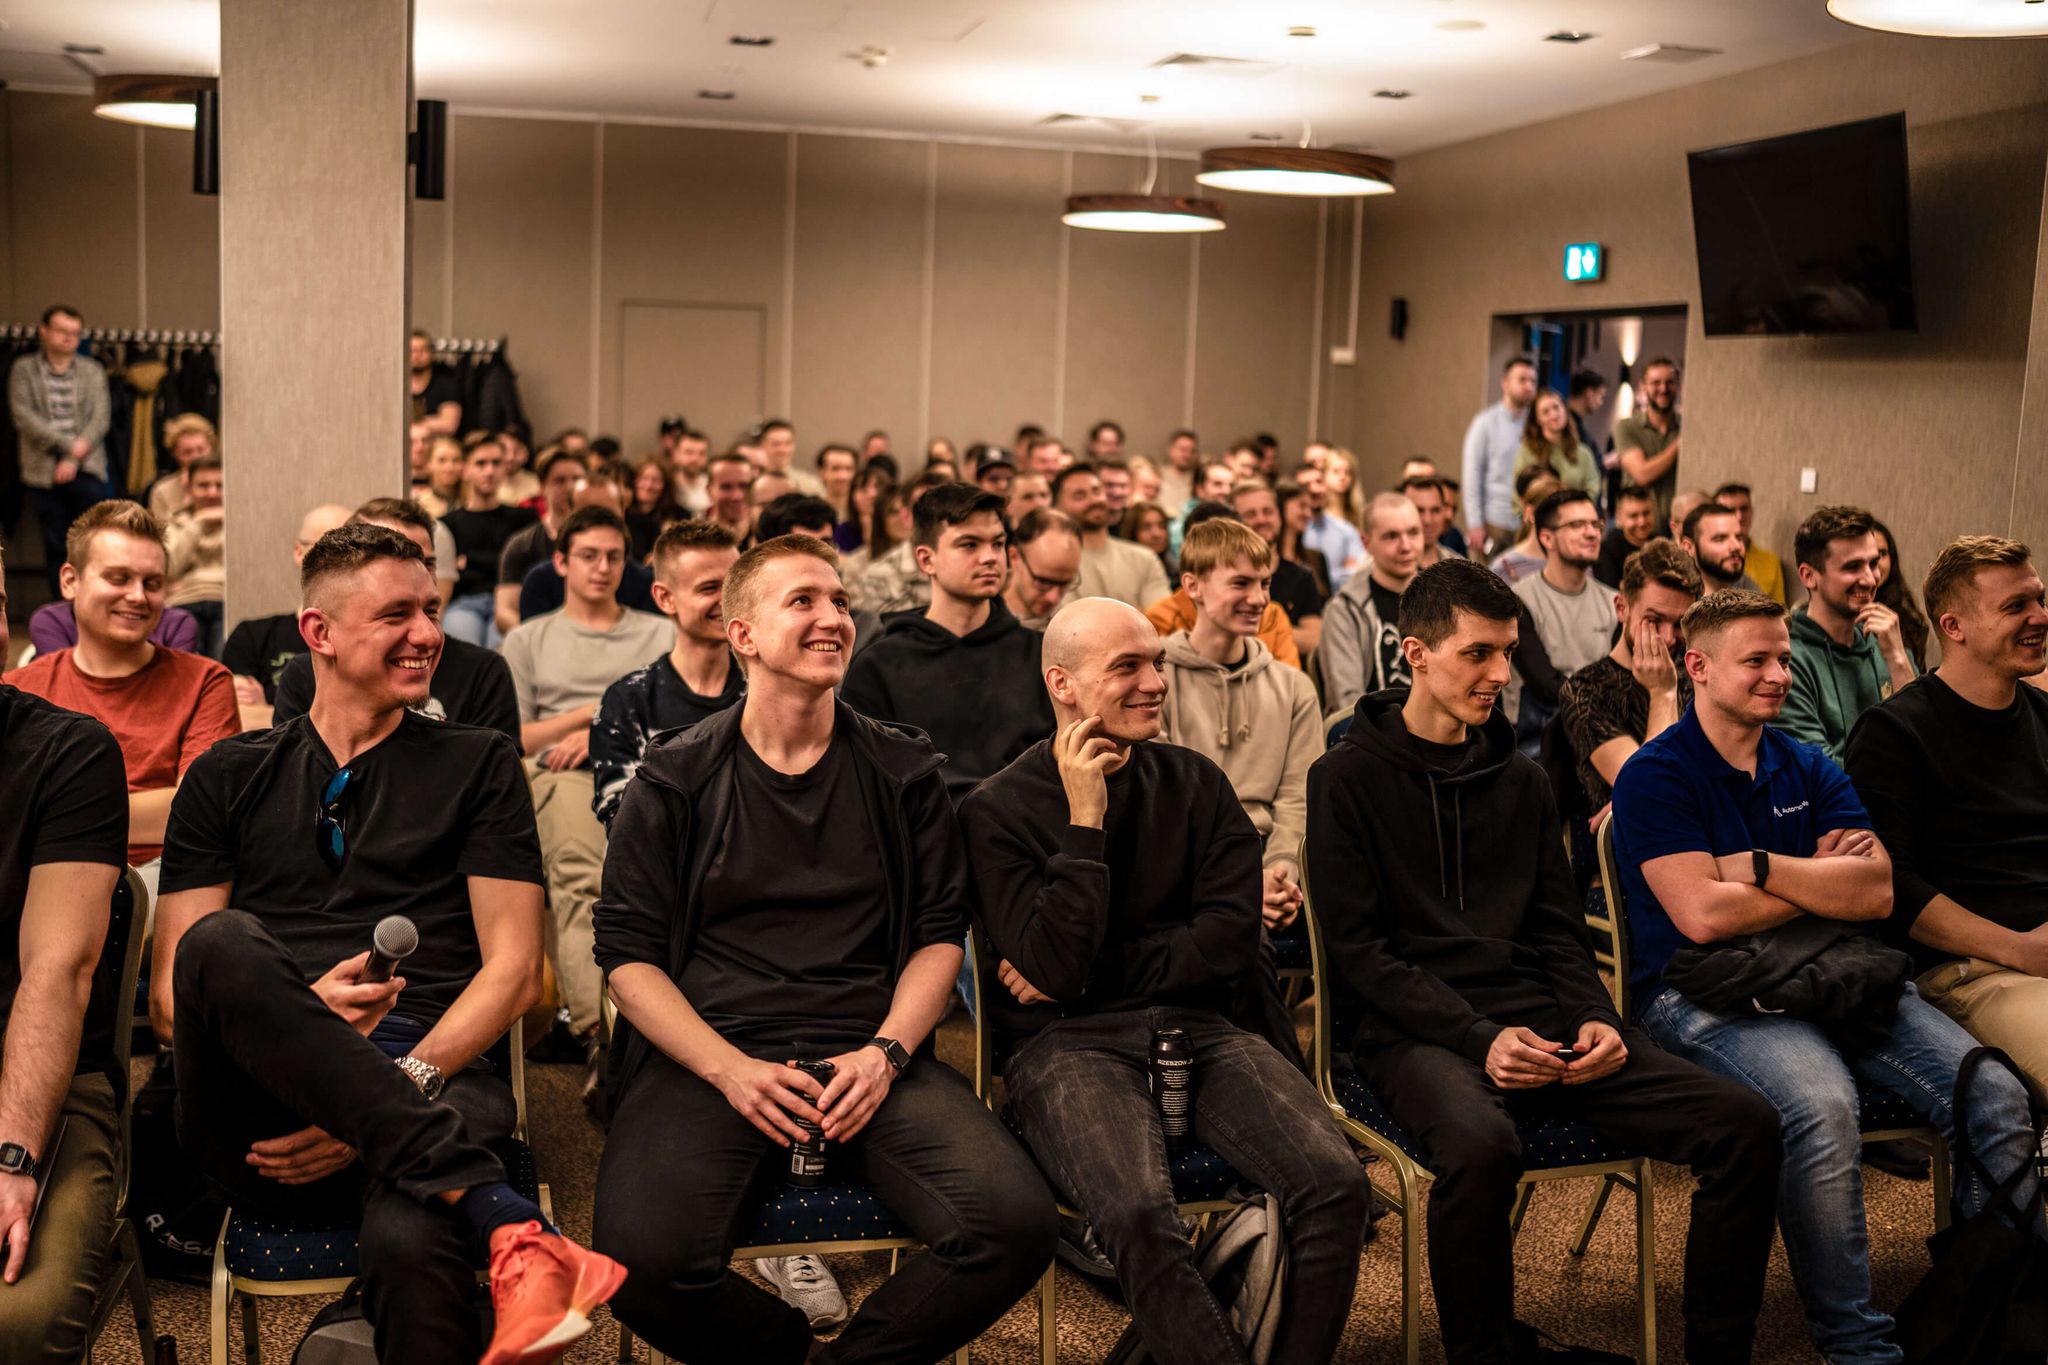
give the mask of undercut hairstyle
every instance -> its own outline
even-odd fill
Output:
[[[1608,384],[1603,375],[1590,369],[1581,369],[1573,373],[1570,379],[1568,393],[1570,398],[1579,398],[1586,393],[1607,388]]]
[[[1077,462],[1058,472],[1050,482],[1050,496],[1057,501],[1065,484],[1072,479],[1087,475],[1099,477],[1099,469],[1094,463],[1085,460]]]
[[[1804,519],[1796,531],[1794,541],[1794,557],[1797,564],[1820,571],[1824,570],[1828,561],[1830,544],[1838,540],[1859,538],[1876,533],[1876,524],[1873,515],[1863,508],[1845,505],[1830,505],[1817,508]]]
[[[95,503],[72,521],[65,538],[66,562],[82,573],[86,567],[92,539],[99,531],[112,531],[155,542],[161,550],[164,546],[163,528],[157,519],[142,504],[123,498],[116,498]]]
[[[1495,622],[1517,620],[1521,603],[1507,583],[1485,567],[1467,559],[1447,556],[1418,573],[1400,597],[1398,630],[1403,638],[1412,636],[1434,651],[1455,632],[1457,614],[1461,611]]]
[[[1786,607],[1765,594],[1750,589],[1732,588],[1709,593],[1689,607],[1680,621],[1680,633],[1690,648],[1699,648],[1702,642],[1740,621],[1755,618],[1782,620],[1788,615]]]
[[[1937,623],[1943,614],[1955,607],[1958,593],[1965,587],[1973,587],[1976,573],[1983,568],[2024,566],[2032,560],[2031,551],[2026,544],[2004,537],[1977,535],[1961,537],[1943,548],[1936,556],[1924,580],[1922,594],[1926,615]]]
[[[1747,497],[1752,495],[1751,487],[1747,483],[1731,481],[1721,485],[1714,490],[1712,496],[1717,501],[1725,496],[1736,495]]]
[[[913,541],[915,545],[936,549],[945,528],[960,526],[969,519],[984,513],[994,514],[1006,533],[1008,528],[1004,518],[1005,498],[974,485],[955,481],[934,488],[917,502],[913,511]]]
[[[617,532],[630,547],[630,538],[623,517],[608,508],[593,505],[575,509],[565,521],[555,540],[554,551],[567,559],[570,554],[577,536],[596,529],[610,529]]]
[[[40,316],[40,324],[46,327],[56,318],[60,316],[70,317],[82,325],[84,320],[81,312],[76,308],[62,304],[54,304],[47,307]]]
[[[382,497],[367,501],[358,507],[345,524],[351,526],[374,522],[396,523],[417,529],[432,539],[436,523],[431,514],[416,500],[390,497]]]
[[[424,568],[426,557],[417,544],[403,534],[384,526],[353,521],[325,534],[306,552],[300,568],[301,601],[310,604],[324,580],[355,573],[377,561],[388,560],[418,563]]]
[[[1537,367],[1534,358],[1526,354],[1518,354],[1508,359],[1503,366],[1502,375],[1507,374],[1517,367],[1527,367],[1534,371]]]
[[[1681,528],[1681,538],[1697,545],[1699,524],[1706,518],[1719,516],[1736,517],[1739,513],[1710,499],[1693,507],[1684,517]]]
[[[799,493],[788,493],[777,497],[761,508],[757,515],[755,529],[757,538],[765,541],[798,531],[821,527],[829,535],[837,520],[835,511],[827,501],[816,496]]]
[[[1271,545],[1245,524],[1228,516],[1210,518],[1184,533],[1180,555],[1180,567],[1183,574],[1202,577],[1218,568],[1231,566],[1241,561],[1249,562],[1256,571],[1269,571],[1273,566],[1274,555]]]
[[[1207,522],[1217,519],[1235,519],[1235,509],[1222,502],[1211,499],[1198,502],[1188,510],[1183,521],[1183,541],[1187,532]]]
[[[721,596],[721,610],[724,621],[751,618],[758,606],[759,576],[767,565],[777,560],[799,556],[813,558],[837,571],[840,561],[834,546],[810,536],[784,535],[764,541],[742,555],[727,573]]]
[[[1647,487],[1636,485],[1626,485],[1620,491],[1616,502],[1636,501],[1646,503],[1650,503],[1654,501],[1653,491]]]
[[[1011,531],[1010,545],[1015,546],[1029,546],[1048,533],[1062,532],[1079,537],[1079,528],[1070,516],[1049,507],[1039,507],[1033,509],[1017,522]]]
[[[163,425],[163,448],[167,451],[173,450],[180,440],[187,436],[196,434],[205,436],[211,446],[217,450],[219,445],[218,434],[212,422],[199,413],[183,413],[174,417]]]
[[[671,523],[660,532],[652,548],[651,558],[657,574],[681,555],[695,551],[723,551],[735,549],[738,541],[729,531],[711,521],[687,519]]]
[[[1555,531],[1564,508],[1578,502],[1593,503],[1592,497],[1581,489],[1561,487],[1542,498],[1535,506],[1535,523],[1539,531]]]
[[[1638,598],[1643,588],[1653,583],[1682,593],[1697,602],[1704,594],[1704,581],[1696,561],[1667,538],[1659,537],[1629,555],[1624,562],[1618,590],[1632,603]]]

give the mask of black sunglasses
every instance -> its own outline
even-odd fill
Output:
[[[354,776],[352,768],[344,767],[336,772],[323,787],[315,820],[316,851],[330,869],[339,870],[345,856],[346,814],[347,797]]]

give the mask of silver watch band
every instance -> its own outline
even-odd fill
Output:
[[[445,1077],[439,1068],[415,1056],[409,1055],[397,1059],[397,1065],[428,1099],[438,1099],[445,1084]]]

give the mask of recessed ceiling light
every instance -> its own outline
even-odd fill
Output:
[[[2039,0],[1829,0],[1827,9],[1834,18],[1861,27],[1917,36],[1965,37],[2015,37],[2048,35],[2048,5]]]
[[[736,34],[730,37],[729,41],[731,45],[746,47],[766,48],[773,45],[776,41],[774,37],[766,35]]]
[[[1309,25],[1297,25],[1289,27],[1288,36],[1294,38],[1313,38],[1317,36],[1317,30],[1315,26]]]
[[[1565,44],[1576,44],[1585,42],[1598,35],[1587,31],[1573,30],[1560,30],[1546,35],[1544,41]]]
[[[1158,103],[1161,98],[1158,94],[1141,94],[1138,96],[1140,103],[1151,104]]]
[[[1411,97],[1412,92],[1404,89],[1382,89],[1374,92],[1374,97],[1391,100],[1404,100]]]
[[[1439,22],[1433,26],[1439,31],[1452,32],[1469,32],[1483,30],[1486,26],[1483,21],[1468,19],[1457,19]]]
[[[697,97],[704,100],[723,101],[732,101],[735,97],[735,92],[730,90],[722,90],[700,89],[697,93]]]

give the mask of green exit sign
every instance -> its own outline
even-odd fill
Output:
[[[1601,244],[1593,242],[1571,244],[1566,247],[1564,257],[1564,277],[1567,281],[1578,283],[1599,281],[1604,276],[1604,250]]]

